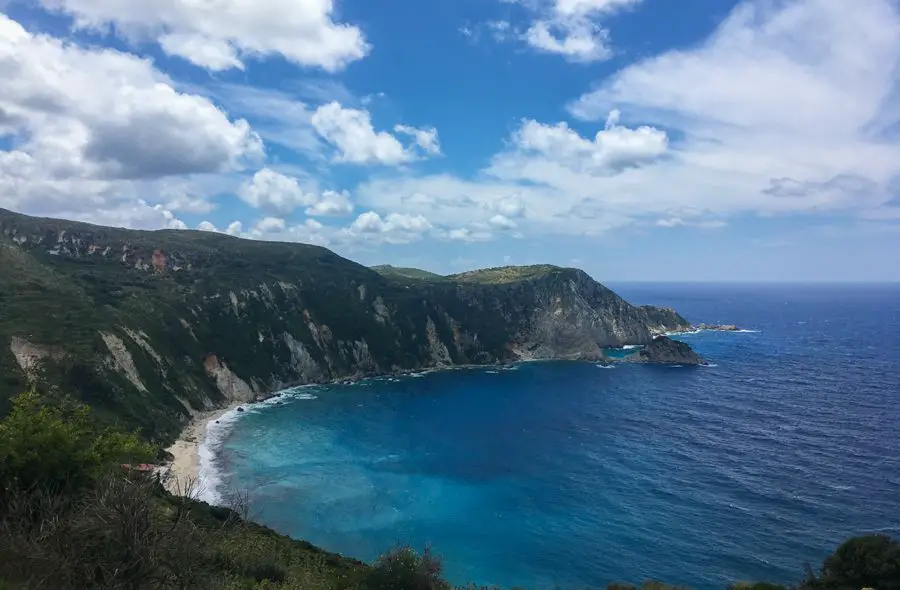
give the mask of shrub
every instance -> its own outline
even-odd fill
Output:
[[[824,562],[820,576],[809,575],[803,586],[811,590],[859,590],[863,588],[873,588],[877,590],[900,590],[900,543],[885,535],[871,535],[853,538],[845,542],[830,556]]]
[[[75,490],[84,486],[102,471],[117,463],[151,461],[156,455],[155,447],[142,441],[137,435],[110,430],[99,431],[91,417],[89,407],[80,404],[62,405],[44,404],[37,393],[32,390],[14,397],[12,411],[0,424],[0,500],[11,488],[28,489],[42,488],[49,491]]]
[[[421,555],[408,547],[398,547],[379,557],[366,579],[365,586],[368,590],[447,590],[451,587],[441,576],[443,569],[441,561],[427,547]]]

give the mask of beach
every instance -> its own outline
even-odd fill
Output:
[[[214,410],[199,412],[194,416],[181,433],[175,443],[166,450],[173,455],[173,460],[160,471],[166,489],[171,493],[178,495],[183,494],[188,482],[193,482],[192,488],[194,497],[201,488],[200,475],[200,448],[206,437],[208,423],[218,419],[228,412],[244,404],[240,403],[234,403],[226,407]]]

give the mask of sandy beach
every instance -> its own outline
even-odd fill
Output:
[[[200,465],[199,449],[204,440],[207,433],[207,424],[235,408],[247,404],[235,403],[224,408],[197,413],[181,433],[175,443],[166,450],[174,456],[172,462],[164,467],[161,473],[166,489],[172,494],[179,494],[184,492],[187,482],[193,482],[193,491],[195,496],[198,490]]]

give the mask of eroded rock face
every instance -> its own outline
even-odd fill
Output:
[[[700,365],[704,364],[703,359],[686,343],[663,336],[657,336],[652,342],[641,349],[638,354],[638,361],[658,364],[683,365]]]

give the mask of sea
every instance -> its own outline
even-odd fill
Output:
[[[683,284],[610,284],[631,303],[672,306],[693,322],[738,324],[742,332],[702,332],[679,335],[711,363],[706,368],[564,362],[542,362],[442,371],[342,385],[299,388],[211,423],[201,454],[206,498],[223,503],[234,489],[248,490],[256,519],[281,532],[349,556],[369,560],[398,545],[426,548],[443,557],[447,577],[454,582],[542,588],[598,588],[616,580],[635,583],[653,579],[708,590],[744,580],[794,583],[850,536],[873,532],[900,536],[900,285]]]

